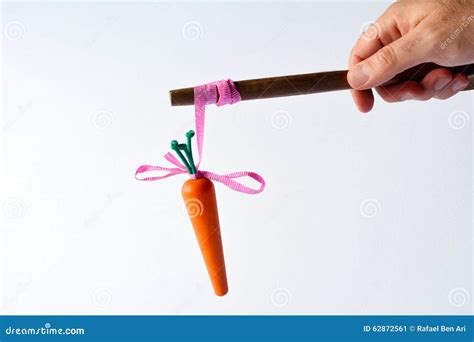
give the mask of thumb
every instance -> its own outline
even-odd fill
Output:
[[[425,44],[421,34],[411,31],[411,32],[378,50],[377,52],[363,61],[351,67],[347,77],[348,81],[352,88],[360,90],[365,89],[369,89],[380,85],[391,79],[398,74],[411,67],[427,61],[429,48]]]

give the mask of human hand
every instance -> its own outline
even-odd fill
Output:
[[[359,39],[350,54],[348,80],[351,87],[355,89],[351,91],[355,104],[361,112],[368,112],[373,108],[374,98],[371,88],[375,88],[381,97],[388,102],[396,102],[412,99],[424,101],[432,98],[447,99],[466,87],[470,81],[464,74],[452,74],[447,68],[438,68],[429,72],[420,82],[410,81],[387,86],[381,85],[403,71],[419,64],[430,62],[447,67],[468,64],[474,62],[474,0],[428,0],[424,1],[410,0],[403,0],[391,5],[386,11]]]

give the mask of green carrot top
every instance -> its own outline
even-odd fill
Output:
[[[186,134],[186,144],[180,144],[175,140],[171,141],[171,149],[175,151],[180,159],[183,163],[187,170],[189,174],[196,174],[196,167],[193,159],[191,139],[195,134],[194,130],[189,130]],[[184,151],[185,156],[184,154],[180,151]]]

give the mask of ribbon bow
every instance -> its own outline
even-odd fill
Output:
[[[262,192],[265,187],[265,182],[263,178],[256,173],[248,171],[242,171],[221,175],[199,169],[202,153],[204,136],[205,114],[205,106],[208,104],[216,104],[218,107],[226,104],[233,104],[240,101],[241,97],[233,82],[229,79],[194,87],[194,91],[196,134],[199,160],[196,166],[197,173],[190,176],[195,178],[204,177],[221,183],[236,191],[248,194],[256,194]],[[158,166],[144,165],[140,166],[135,173],[135,179],[145,181],[155,181],[179,174],[188,173],[186,167],[169,152],[163,157],[175,166],[171,168]],[[260,183],[260,187],[257,189],[246,186],[233,179],[243,177],[249,177]],[[165,175],[140,178],[137,175],[153,171],[167,172]]]

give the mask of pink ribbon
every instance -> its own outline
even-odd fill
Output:
[[[261,176],[254,172],[244,171],[221,175],[199,169],[202,153],[204,138],[205,114],[205,108],[207,104],[216,104],[218,107],[226,104],[233,104],[240,101],[241,97],[233,82],[229,79],[194,87],[195,118],[196,122],[196,134],[199,160],[196,166],[197,174],[190,176],[194,178],[204,177],[224,184],[233,190],[248,194],[256,194],[262,192],[265,187],[265,181]],[[172,154],[168,152],[163,157],[176,167],[163,167],[159,166],[143,165],[138,168],[135,174],[136,180],[149,181],[155,181],[179,174],[188,173],[185,166]],[[244,177],[249,177],[260,183],[260,187],[257,189],[246,186],[234,179]],[[166,172],[165,175],[140,178],[137,175],[153,171]]]

